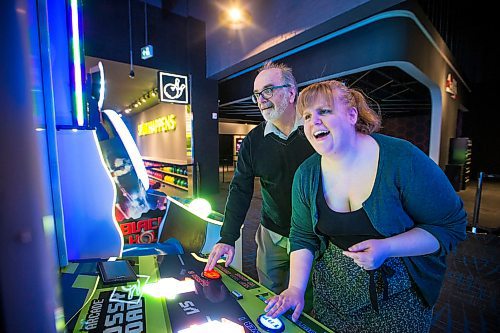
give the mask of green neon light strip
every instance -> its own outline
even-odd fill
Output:
[[[83,103],[82,83],[81,76],[81,65],[80,46],[79,33],[78,10],[78,5],[77,0],[71,0],[71,7],[72,29],[72,38],[73,42],[72,45],[73,49],[75,85],[76,110],[76,114],[77,122],[78,126],[83,126],[84,122]]]

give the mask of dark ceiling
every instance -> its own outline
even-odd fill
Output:
[[[428,88],[400,69],[396,67],[384,67],[347,75],[335,79],[343,82],[350,87],[358,89],[365,93],[371,100],[370,105],[375,111],[380,111],[383,116],[402,116],[415,115],[425,113],[430,113],[431,109],[430,93]],[[233,122],[252,123],[257,123],[262,121],[263,119],[257,105],[253,104],[250,98],[251,91],[247,99],[225,104],[219,107],[219,119]]]
[[[380,110],[383,116],[395,117],[413,115],[431,112],[431,101],[429,89],[397,67],[384,67],[335,78],[344,82],[351,87],[360,89],[374,101],[373,106],[375,110]],[[427,0],[417,0],[421,7],[440,34],[456,58],[459,68],[467,68],[467,46],[471,34],[466,32],[468,25],[459,24],[465,20],[469,21],[468,12],[474,11],[473,17],[482,17],[477,15],[479,8],[450,0],[437,1]],[[256,123],[263,120],[259,110],[249,99],[222,104],[219,108],[219,118],[230,121]],[[476,19],[474,23],[480,21]]]

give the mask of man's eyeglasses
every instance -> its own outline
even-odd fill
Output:
[[[278,86],[273,86],[266,88],[259,92],[253,93],[251,97],[252,97],[252,99],[253,103],[257,103],[260,95],[261,96],[265,99],[269,99],[273,96],[273,92],[274,90],[279,88],[290,87],[289,83],[284,85]]]

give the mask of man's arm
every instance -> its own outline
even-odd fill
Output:
[[[240,229],[243,224],[250,205],[254,190],[254,180],[255,174],[252,165],[252,157],[251,140],[248,135],[243,141],[240,150],[237,164],[233,178],[229,187],[229,191],[224,214],[224,223],[220,232],[221,238],[219,242],[234,246],[235,241],[240,237]]]
[[[212,270],[220,258],[225,254],[227,255],[226,262],[226,267],[230,265],[234,257],[235,250],[234,248],[236,240],[240,237],[240,230],[245,218],[252,199],[254,187],[254,172],[252,166],[251,143],[248,135],[243,141],[240,150],[236,170],[230,185],[224,216],[224,222],[220,234],[221,238],[211,251],[205,270]]]

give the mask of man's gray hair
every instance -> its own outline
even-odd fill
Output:
[[[292,72],[292,69],[286,65],[282,63],[274,63],[271,61],[267,61],[258,71],[259,73],[265,70],[272,69],[277,69],[281,71],[282,77],[284,84],[287,84],[291,86],[291,87],[295,92],[295,101],[293,102],[296,102],[298,95],[298,90],[296,80]]]

